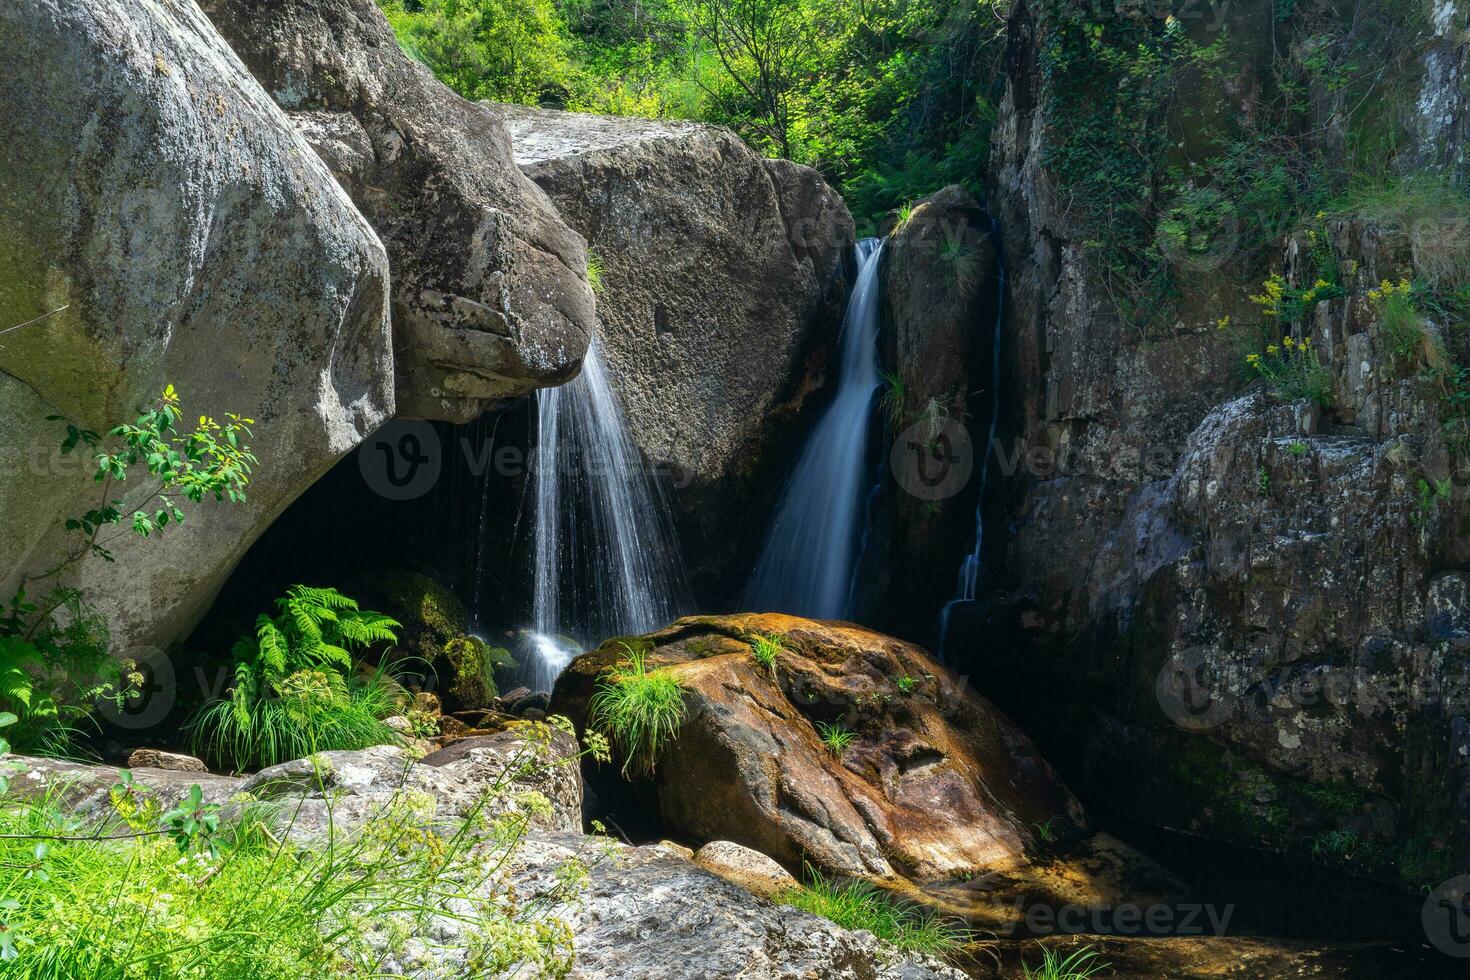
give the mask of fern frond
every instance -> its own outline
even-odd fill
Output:
[[[348,613],[339,620],[338,627],[342,638],[353,643],[365,645],[377,642],[396,643],[397,639],[395,631],[402,624],[387,615],[370,611]]]
[[[288,595],[323,610],[343,610],[354,611],[359,608],[357,601],[329,587],[312,587],[299,584],[288,588]]]
[[[286,612],[299,637],[303,653],[308,654],[323,643],[323,636],[319,622],[313,613],[320,612],[302,600],[292,599],[287,602]]]
[[[352,658],[348,650],[340,646],[326,643],[322,643],[314,650],[314,658],[320,665],[338,668],[345,671],[351,671],[353,664]]]
[[[261,666],[274,676],[284,675],[289,669],[290,647],[289,639],[271,617],[262,614],[256,620],[256,656]]]

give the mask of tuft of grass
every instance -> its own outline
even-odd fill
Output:
[[[381,720],[395,712],[394,689],[380,671],[365,680],[344,680],[329,672],[300,672],[291,676],[281,696],[255,698],[248,703],[224,698],[205,705],[188,724],[190,748],[197,755],[241,771],[253,765],[265,767],[310,756],[320,751],[361,749],[378,745],[402,743],[401,737]]]
[[[787,892],[781,899],[783,903],[823,917],[846,929],[869,931],[879,938],[905,951],[938,955],[953,952],[969,940],[968,933],[933,913],[910,904],[897,901],[869,882],[858,880],[843,882],[824,876],[808,866],[809,884]]]
[[[647,670],[645,653],[623,644],[629,658],[626,666],[613,673],[610,679],[599,684],[589,703],[589,724],[617,745],[623,757],[622,773],[626,776],[638,774],[653,775],[658,756],[666,745],[676,737],[686,715],[685,690],[667,669]]]
[[[1291,456],[1299,458],[1306,455],[1308,451],[1307,445],[1301,441],[1293,441],[1287,448]]]
[[[1350,860],[1362,847],[1363,841],[1355,832],[1344,830],[1332,830],[1309,839],[1312,855],[1318,859],[1334,858],[1342,860]]]
[[[980,281],[980,271],[978,257],[978,249],[973,245],[955,237],[949,237],[940,248],[938,254],[946,283],[951,289],[962,295],[968,295],[974,292]]]
[[[1087,980],[1109,968],[1110,964],[1098,963],[1098,953],[1089,946],[1084,946],[1065,956],[1059,951],[1043,948],[1041,963],[1034,968],[1022,962],[1024,980]]]
[[[604,262],[598,253],[589,247],[586,254],[586,279],[595,296],[599,296],[603,293],[605,269]]]
[[[915,210],[915,205],[911,201],[900,204],[896,207],[894,212],[896,217],[896,221],[893,230],[895,234],[900,231],[908,224],[912,217]]]
[[[755,634],[750,641],[752,658],[774,678],[776,674],[779,655],[785,650],[782,638],[778,635],[762,634]]]
[[[896,370],[884,370],[881,372],[882,392],[880,398],[880,412],[884,420],[886,429],[891,436],[902,427],[904,415],[904,405],[906,394],[906,384],[901,374]]]
[[[822,741],[829,751],[837,758],[841,758],[848,747],[856,738],[857,734],[836,723],[816,722],[816,727]]]

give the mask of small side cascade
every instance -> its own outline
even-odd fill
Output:
[[[648,632],[667,624],[679,614],[683,574],[668,505],[625,430],[621,406],[609,380],[597,341],[588,350],[580,376],[564,386],[539,390],[536,395],[537,447],[533,477],[533,570],[532,627],[526,636],[524,681],[535,691],[549,691],[560,672],[584,646],[614,636]]]
[[[863,519],[865,461],[873,399],[880,383],[877,343],[879,329],[882,243],[879,239],[864,239],[857,244],[859,274],[843,320],[840,344],[839,380],[835,399],[815,428],[785,486],[765,546],[745,592],[744,608],[756,611],[777,611],[827,620],[848,616],[853,570]]]
[[[997,301],[992,342],[992,359],[990,377],[991,399],[987,436],[981,448],[981,461],[973,546],[963,559],[958,573],[955,597],[942,607],[938,627],[938,652],[941,663],[948,663],[947,644],[952,615],[956,608],[973,604],[977,598],[985,539],[984,512],[989,468],[999,421],[1002,327],[1005,308],[1006,271],[1002,251],[997,247]],[[998,247],[1001,239],[997,224],[992,223],[992,235]]]

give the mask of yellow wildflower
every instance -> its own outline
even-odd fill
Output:
[[[1279,354],[1279,346],[1272,344],[1274,345],[1268,345],[1267,350],[1267,354],[1274,356]]]
[[[1289,350],[1294,347],[1294,340],[1290,335],[1283,337],[1282,346]]]

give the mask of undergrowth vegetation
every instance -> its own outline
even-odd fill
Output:
[[[254,420],[229,412],[222,423],[204,414],[192,428],[181,430],[181,396],[171,384],[131,422],[123,422],[103,434],[55,415],[47,419],[65,428],[60,454],[90,454],[97,501],[89,510],[60,520],[64,542],[52,563],[41,572],[22,575],[18,589],[0,615],[0,709],[17,719],[10,737],[19,751],[65,756],[82,750],[78,740],[98,701],[124,702],[143,680],[132,661],[111,657],[109,628],[74,582],[81,565],[87,561],[115,562],[114,550],[125,538],[157,536],[186,520],[186,509],[212,498],[216,502],[243,503],[251,471],[258,461],[247,442]]]
[[[268,766],[327,750],[361,748],[398,741],[398,736],[381,721],[397,709],[392,687],[382,669],[361,674],[354,654],[376,643],[393,643],[398,622],[383,614],[359,609],[357,602],[332,589],[295,585],[277,603],[277,616],[259,615],[253,635],[240,638],[232,649],[235,665],[231,694],[205,705],[190,723],[191,742],[197,753],[240,770],[252,765]]]
[[[1084,946],[1065,955],[1060,951],[1043,947],[1041,959],[1037,965],[1023,964],[1023,973],[1025,980],[1088,980],[1108,969],[1110,964],[1099,962],[1099,954],[1089,946]]]
[[[807,872],[808,883],[786,893],[781,899],[784,903],[830,920],[843,928],[867,931],[902,950],[941,956],[956,951],[971,939],[964,929],[933,912],[895,899],[871,883],[860,880],[842,880],[824,875],[808,866]]]
[[[621,755],[623,775],[652,775],[659,755],[667,744],[677,736],[686,715],[685,690],[676,677],[666,669],[648,670],[645,652],[623,643],[627,658],[597,688],[589,703],[589,725],[609,739]]]
[[[575,896],[591,855],[576,854],[556,875],[557,888],[533,899],[520,897],[500,877],[528,830],[530,817],[492,807],[516,780],[577,759],[550,756],[551,724],[539,724],[475,807],[462,820],[437,818],[432,799],[402,791],[359,819],[345,820],[326,798],[325,825],[317,832],[297,837],[304,804],[267,804],[243,797],[222,805],[205,801],[197,786],[171,810],[127,775],[112,790],[105,814],[69,810],[62,793],[0,803],[0,958],[5,976],[25,980],[258,980],[401,974],[453,955],[463,960],[456,977],[564,976],[574,959],[570,933],[555,912]]]

